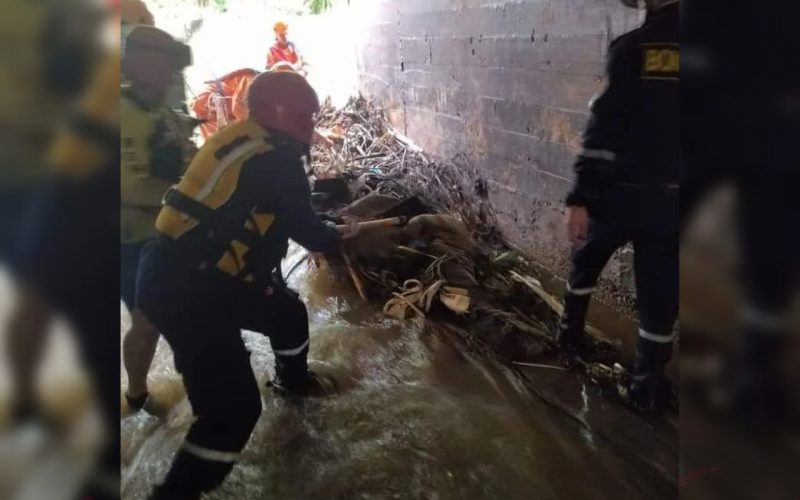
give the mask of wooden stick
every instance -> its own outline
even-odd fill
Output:
[[[382,227],[392,227],[402,225],[407,222],[407,217],[395,217],[393,218],[383,219],[358,223],[356,224],[360,230],[363,229],[368,229]],[[336,228],[340,233],[346,232],[350,227],[350,225],[337,225]]]
[[[342,252],[342,255],[351,278],[360,296],[365,302],[369,302],[365,291],[363,283],[360,278],[357,274],[354,268],[350,259],[346,253]]]
[[[537,364],[522,362],[514,361],[513,364],[521,366],[537,368],[541,368],[552,369],[562,371],[566,371],[566,369],[562,367],[558,366],[549,365],[543,364]]]

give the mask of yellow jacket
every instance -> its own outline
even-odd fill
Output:
[[[45,86],[45,59],[41,44],[53,8],[51,3],[25,0],[3,0],[0,18],[0,58],[2,65],[0,72],[0,186],[7,187],[27,184],[40,179],[45,172],[46,154],[55,131],[55,125],[65,107],[65,103]]]

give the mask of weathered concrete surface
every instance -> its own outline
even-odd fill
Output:
[[[588,114],[588,102],[601,86],[606,47],[611,39],[639,24],[638,13],[620,6],[618,0],[352,0],[351,4],[361,24],[369,27],[357,42],[361,93],[384,104],[394,126],[403,131],[428,151],[445,159],[461,153],[478,171],[489,187],[489,199],[504,237],[561,277],[566,273],[569,251],[563,228],[563,199],[572,181],[572,164],[580,145],[580,136]],[[620,271],[620,259],[613,260],[606,273],[606,291],[629,288]]]

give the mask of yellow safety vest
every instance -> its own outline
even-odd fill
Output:
[[[229,125],[210,138],[199,151],[189,166],[181,181],[167,198],[156,224],[158,231],[165,236],[178,241],[197,231],[207,231],[198,240],[209,246],[222,249],[217,253],[206,253],[211,256],[201,264],[203,268],[213,266],[227,274],[251,282],[255,279],[245,264],[245,258],[252,246],[251,242],[265,235],[276,221],[273,213],[258,213],[254,207],[249,213],[233,215],[224,221],[226,227],[214,226],[222,230],[216,231],[210,226],[203,227],[205,218],[214,219],[216,225],[225,218],[218,216],[220,210],[226,210],[231,200],[235,198],[243,166],[256,155],[265,154],[275,149],[270,140],[269,133],[249,119]],[[197,248],[197,252],[203,252],[203,248]]]

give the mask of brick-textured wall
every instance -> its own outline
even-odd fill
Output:
[[[505,237],[558,274],[566,274],[568,251],[563,229],[563,199],[572,181],[571,167],[580,146],[580,134],[587,118],[589,100],[600,89],[607,44],[612,38],[635,27],[641,20],[636,12],[622,7],[618,0],[350,0],[354,13],[367,27],[357,43],[361,93],[384,104],[392,123],[428,151],[444,158],[463,153],[490,186],[489,200]],[[615,259],[606,275],[619,284],[619,259]]]

